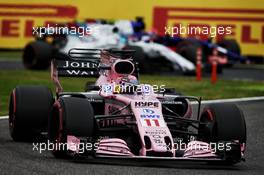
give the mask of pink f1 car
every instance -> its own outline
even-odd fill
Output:
[[[57,157],[66,157],[70,156],[84,158],[109,158],[165,160],[183,160],[213,162],[222,162],[230,164],[237,163],[244,159],[246,140],[246,126],[242,111],[235,104],[212,104],[204,107],[201,113],[201,99],[196,97],[168,94],[165,87],[155,91],[152,85],[139,84],[137,64],[132,60],[133,51],[127,50],[70,49],[68,59],[53,59],[51,66],[51,77],[56,87],[56,94],[55,99],[48,88],[40,86],[18,86],[12,91],[10,100],[9,115],[10,134],[15,141],[23,141],[34,140],[47,132],[48,141],[53,144],[53,154]],[[59,76],[76,77],[99,77],[94,85],[89,85],[86,92],[64,92],[59,80]],[[198,108],[197,117],[193,117],[194,105]]]

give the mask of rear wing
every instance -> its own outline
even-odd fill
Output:
[[[53,66],[56,70],[58,74],[58,76],[69,77],[95,77],[99,75],[99,71],[98,68],[100,61],[101,50],[97,49],[80,49],[75,48],[68,51],[68,57],[65,57],[65,59],[57,59],[56,57],[52,60]]]
[[[99,75],[100,70],[105,69],[110,69],[109,65],[104,65],[104,63],[108,61],[111,56],[116,58],[125,59],[132,59],[132,57],[135,51],[131,50],[119,50],[111,49],[107,50],[95,49],[74,48],[69,50],[68,55],[63,58],[54,58],[51,63],[51,77],[54,82],[55,82],[56,88],[56,92],[62,92],[62,88],[59,81],[59,77],[98,77]]]

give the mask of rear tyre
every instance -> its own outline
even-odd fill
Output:
[[[9,124],[10,134],[14,141],[23,141],[36,140],[40,139],[41,132],[47,130],[47,123],[50,112],[53,102],[53,97],[52,93],[48,88],[40,86],[17,86],[12,92],[10,96],[9,113]]]
[[[52,46],[44,41],[39,40],[29,43],[24,49],[23,56],[23,60],[24,66],[28,69],[35,69],[39,70],[46,69],[48,68],[50,64],[50,60],[52,59],[52,53],[53,51]]]
[[[199,121],[205,123],[200,125],[198,133],[199,135],[199,139],[209,143],[214,142],[218,143],[221,142],[233,142],[231,145],[231,151],[225,151],[224,154],[221,150],[216,152],[224,156],[227,161],[226,163],[231,164],[239,162],[241,158],[241,152],[240,145],[241,144],[246,144],[246,126],[244,116],[242,111],[234,104],[212,104],[207,106],[202,113]],[[240,144],[233,144],[237,140]]]
[[[224,39],[220,41],[217,44],[222,47],[228,50],[229,51],[234,53],[240,56],[241,54],[241,50],[239,45],[237,41],[233,39]],[[225,66],[230,67],[232,67],[235,62],[233,61],[237,59],[238,58],[235,58],[229,55],[228,58],[228,64]]]
[[[203,122],[207,123],[207,125],[203,125],[198,129],[200,129],[199,134],[201,134],[205,136],[203,137],[206,141],[222,141],[239,140],[240,143],[246,143],[246,126],[244,116],[241,110],[234,104],[211,104],[204,108],[204,110],[202,114],[201,115],[200,121]],[[203,132],[205,132],[205,135],[204,134]]]
[[[225,48],[230,51],[237,54],[237,55],[241,55],[241,50],[239,45],[236,40],[232,39],[225,39],[220,41],[217,43],[217,44],[222,47]]]
[[[178,53],[185,58],[195,64],[196,63],[197,53],[197,49],[202,47],[200,43],[198,41],[194,40],[190,40],[186,39],[188,40],[184,40],[178,43],[177,48],[177,53]]]
[[[58,146],[59,145],[66,145],[67,141],[67,136],[70,135],[77,137],[83,137],[88,138],[86,137],[92,138],[95,130],[94,125],[95,122],[93,108],[89,101],[85,99],[73,97],[63,97],[57,101],[53,104],[52,114],[49,118],[48,131],[49,140],[54,144],[52,145],[57,145],[53,151],[53,155],[58,158],[63,158],[67,157],[67,152],[68,152],[66,147]]]

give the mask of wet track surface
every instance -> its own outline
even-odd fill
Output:
[[[239,104],[244,112],[246,118],[248,142],[246,156],[246,161],[231,167],[223,167],[200,165],[182,165],[174,162],[170,167],[162,167],[158,166],[152,167],[141,166],[141,164],[125,165],[111,165],[111,161],[107,161],[108,165],[104,164],[78,163],[67,160],[60,160],[53,157],[50,152],[46,151],[40,154],[39,152],[33,150],[33,145],[30,143],[16,143],[11,140],[8,129],[8,120],[4,119],[0,120],[0,174],[100,174],[153,174],[220,174],[263,174],[264,170],[264,106],[264,102],[254,102]],[[125,164],[123,160],[120,164]]]

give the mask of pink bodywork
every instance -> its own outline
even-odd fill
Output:
[[[164,137],[168,137],[171,142],[171,148],[173,148],[173,140],[170,132],[164,120],[162,115],[161,104],[159,100],[157,99],[157,95],[153,93],[146,95],[141,94],[139,95],[129,95],[109,93],[104,92],[101,88],[100,95],[107,99],[113,99],[120,102],[124,103],[125,106],[130,104],[133,115],[134,114],[137,124],[138,132],[140,136],[142,147],[140,151],[140,156],[146,156],[147,151],[152,151],[161,153],[170,151],[175,156],[174,149],[168,149],[168,147],[164,141]],[[96,85],[102,86],[107,85],[113,86],[117,84],[120,84],[120,80],[125,77],[129,79],[136,79],[136,77],[132,75],[128,74],[127,75],[121,74],[116,73],[113,66],[111,70],[106,70],[106,72],[101,75],[96,82]],[[108,65],[113,65],[115,64],[120,61],[130,61],[132,60],[121,60],[113,57],[106,54],[102,54],[102,58],[101,63]],[[136,108],[135,103],[145,103],[145,102],[158,104],[157,106],[141,107]],[[144,137],[148,137],[151,142],[151,147],[147,149]],[[150,110],[152,114],[144,113],[144,109]],[[97,152],[101,152],[101,141]],[[105,114],[109,114],[108,107],[106,107]],[[148,116],[151,118],[145,118],[141,115]],[[159,134],[152,134],[159,130]],[[108,145],[112,145],[109,142]],[[132,61],[131,65],[133,65]]]
[[[131,110],[122,110],[120,114],[127,114],[132,113],[135,118],[138,133],[140,137],[141,145],[139,156],[147,156],[148,151],[162,157],[165,153],[171,157],[175,157],[175,151],[173,139],[170,131],[163,117],[162,110],[162,105],[159,99],[164,97],[161,95],[155,94],[152,90],[147,94],[122,94],[105,92],[104,89],[100,89],[99,94],[106,99],[117,101],[125,105],[130,105]],[[101,64],[110,65],[112,69],[106,70],[102,70],[95,84],[101,87],[105,85],[112,86],[120,84],[123,78],[131,80],[137,80],[137,78],[131,74],[119,74],[114,70],[114,65],[119,62],[130,62],[134,66],[131,59],[124,59],[116,58],[103,51],[101,53]],[[117,138],[106,138],[100,140],[96,154],[100,155],[119,156],[134,156],[124,140]],[[192,141],[188,145],[184,153],[184,157],[217,157],[210,149],[193,149],[193,144],[207,144],[207,143]],[[81,141],[75,136],[67,136],[67,142],[70,146],[69,149],[74,152],[78,153],[79,151],[78,147]],[[59,93],[63,90],[59,82],[56,68],[51,64],[51,76],[56,86],[56,92]],[[111,115],[111,111],[109,111],[109,104],[105,104],[105,115]],[[191,117],[191,108],[189,107],[188,111],[184,117]],[[135,68],[133,68],[132,74]]]
[[[137,129],[140,137],[141,143],[141,148],[138,156],[146,156],[148,152],[154,152],[159,154],[166,153],[170,152],[172,157],[175,157],[175,150],[172,136],[168,127],[163,117],[162,110],[162,105],[158,98],[162,98],[162,96],[158,95],[151,91],[147,94],[134,95],[126,95],[122,94],[105,92],[102,88],[99,93],[102,96],[106,99],[113,99],[117,101],[121,102],[125,105],[130,105],[133,114],[134,114],[137,125]],[[104,140],[104,139],[100,141],[98,149],[96,153],[101,154],[110,155],[124,155],[124,146],[126,151],[125,155],[133,156],[129,149],[124,141],[122,143],[119,141],[108,139]],[[111,70],[107,70],[103,73],[101,75],[96,82],[96,85],[102,86],[107,84],[113,86],[121,83],[120,80],[124,77],[133,80],[137,78],[129,74],[127,75],[115,73],[114,66],[112,66]],[[120,61],[122,62],[123,60],[115,58],[106,54],[102,54],[102,63],[108,65],[113,65]],[[200,150],[196,152],[196,155],[200,155],[210,157],[215,157],[211,150],[207,150],[203,151]],[[194,150],[187,149],[185,157],[194,157]],[[137,104],[149,104],[144,107],[135,106]],[[146,139],[147,136],[151,146],[147,146]],[[110,114],[106,105],[105,115]],[[191,109],[188,109],[187,115],[191,116],[190,115]],[[120,147],[120,153],[116,154],[116,152]],[[124,114],[129,111],[124,110],[122,114]],[[190,151],[193,153],[190,156]],[[132,61],[128,59],[127,61]],[[115,150],[114,152],[111,150]]]

